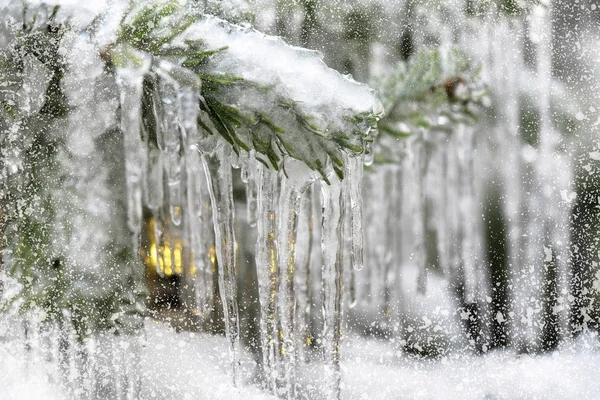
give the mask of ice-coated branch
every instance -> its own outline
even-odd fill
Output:
[[[217,278],[234,382],[241,383],[240,319],[238,314],[237,259],[232,168],[242,167],[258,224],[257,269],[261,314],[263,371],[270,390],[297,397],[296,360],[305,358],[303,347],[308,324],[297,319],[295,278],[310,279],[306,265],[313,250],[303,248],[297,234],[302,208],[302,195],[315,180],[322,180],[324,194],[331,183],[334,198],[327,206],[328,234],[324,249],[336,253],[327,270],[336,287],[328,283],[325,354],[333,369],[332,390],[339,394],[341,378],[339,359],[342,337],[344,204],[351,205],[353,245],[359,255],[352,260],[358,270],[362,266],[361,206],[359,184],[364,159],[369,153],[382,107],[372,90],[326,67],[319,53],[286,45],[282,40],[198,12],[195,7],[174,1],[130,2],[114,2],[114,9],[92,13],[86,21],[72,8],[49,8],[31,27],[18,23],[18,4],[10,8],[15,17],[14,32],[0,37],[10,43],[11,52],[2,52],[0,68],[15,73],[0,90],[2,141],[24,136],[24,144],[8,143],[0,161],[20,173],[10,180],[8,187],[19,192],[21,202],[7,210],[21,241],[8,244],[19,258],[23,281],[30,282],[24,293],[32,307],[49,305],[61,323],[58,329],[66,335],[74,324],[83,339],[100,331],[131,333],[140,330],[144,308],[143,256],[159,277],[176,274],[194,284],[197,315],[202,319],[213,306],[212,275]],[[22,94],[23,78],[40,75],[42,91]],[[345,174],[358,180],[342,190]],[[87,317],[82,303],[98,308]],[[72,320],[62,325],[65,310],[71,312]],[[45,296],[44,291],[48,282],[57,282]],[[31,212],[31,218],[20,218],[24,212]]]
[[[387,113],[377,125],[381,134],[380,140],[376,143],[375,161],[379,163],[397,162],[402,156],[394,143],[398,139],[418,136],[421,131],[438,131],[450,133],[457,124],[472,125],[478,121],[481,106],[487,102],[486,89],[482,82],[478,68],[474,68],[467,57],[455,48],[433,48],[421,50],[405,63],[401,63],[389,74],[383,77],[376,85],[379,89],[379,96]]]
[[[125,13],[115,41],[106,47],[102,54],[109,64],[120,66],[133,65],[142,66],[149,58],[153,66],[161,62],[176,66],[171,71],[172,78],[188,85],[195,81],[189,74],[194,73],[198,78],[197,88],[201,95],[200,108],[207,116],[209,123],[199,120],[202,130],[210,134],[218,134],[230,144],[235,152],[255,150],[257,160],[277,170],[282,167],[284,158],[288,156],[301,161],[327,179],[328,169],[333,169],[339,176],[343,176],[342,150],[358,153],[364,152],[371,141],[378,120],[383,112],[372,90],[328,68],[319,53],[287,45],[279,38],[265,35],[253,29],[237,26],[215,17],[202,15],[191,9],[172,1],[165,3],[152,2],[134,6]]]

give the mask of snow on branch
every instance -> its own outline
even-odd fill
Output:
[[[343,177],[343,158],[341,152],[363,153],[371,141],[377,121],[383,112],[373,90],[327,67],[319,53],[287,45],[279,38],[265,35],[253,29],[234,25],[215,17],[202,15],[174,2],[162,3],[145,3],[128,11],[123,18],[116,41],[110,45],[105,54],[114,65],[146,68],[154,81],[164,79],[165,73],[182,85],[199,87],[201,115],[198,122],[203,133],[220,134],[232,147],[235,152],[255,150],[259,161],[275,169],[280,169],[286,156],[302,161],[326,180],[331,169]],[[190,76],[190,71],[200,79],[196,84]],[[151,99],[146,103],[157,105]],[[145,64],[150,57],[150,66]]]

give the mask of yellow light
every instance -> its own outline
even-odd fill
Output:
[[[158,257],[157,256],[157,250],[155,242],[154,244],[153,242],[150,248],[150,254],[148,258],[147,256],[147,260],[153,268],[156,268],[157,264]]]
[[[175,244],[174,255],[175,269],[175,273],[180,274],[182,274],[183,270],[182,269],[182,245],[180,241],[176,241]]]
[[[161,248],[163,253],[161,267],[165,267],[160,269],[163,271],[165,275],[169,276],[173,274],[172,263],[171,253],[171,249],[169,246],[165,246]]]
[[[190,261],[190,269],[189,267],[190,276],[195,277],[196,275],[196,267],[194,262],[194,258],[193,254],[191,254]]]
[[[216,268],[216,250],[215,246],[211,246],[209,250],[209,257],[211,264],[213,273],[215,272]]]
[[[166,234],[164,237],[164,246],[157,245],[154,233],[154,219],[148,220],[148,231],[151,244],[149,253],[146,257],[146,263],[148,268],[158,272],[162,275],[170,276],[174,274],[181,275],[184,267],[183,258],[185,247],[184,242],[175,237],[172,242]],[[192,262],[190,266],[190,272],[194,277],[196,269]]]

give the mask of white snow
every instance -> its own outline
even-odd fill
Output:
[[[450,356],[435,360],[416,360],[408,357],[387,340],[367,339],[351,335],[344,343],[342,365],[342,399],[376,400],[381,399],[524,399],[597,399],[600,395],[600,380],[596,377],[600,366],[600,345],[596,336],[585,335],[555,352],[540,356],[518,355],[509,351],[495,351],[483,356]],[[208,399],[212,400],[249,399],[261,400],[274,399],[249,382],[254,362],[246,356],[242,363],[244,381],[238,389],[232,385],[228,371],[229,365],[226,338],[189,332],[177,333],[162,323],[151,321],[147,323],[147,344],[142,354],[142,399]],[[33,352],[25,358],[22,348],[9,341],[0,341],[0,399],[5,400],[59,400],[65,398],[48,376],[52,368]],[[301,366],[299,388],[302,397],[311,400],[323,399],[324,366],[315,362]]]
[[[378,106],[373,90],[348,78],[343,79],[340,73],[327,67],[318,52],[287,45],[280,38],[263,34],[253,29],[233,25],[216,17],[206,16],[201,19],[199,23],[190,28],[186,34],[193,38],[202,37],[210,48],[219,48],[227,45],[227,58],[219,62],[219,71],[231,73],[235,76],[240,76],[250,81],[271,85],[277,82],[289,90],[290,97],[313,107],[325,106],[336,104],[343,108],[359,112],[368,109],[369,104],[372,109]]]
[[[273,398],[245,381],[239,388],[234,387],[229,372],[229,359],[225,337],[187,332],[177,334],[167,325],[153,321],[146,321],[146,338],[147,344],[142,352],[141,365],[142,384],[141,399],[181,400],[185,399],[230,400],[234,399],[267,400]],[[24,351],[23,342],[11,340],[3,341],[0,336],[0,400],[59,400],[69,398],[62,393],[54,374],[56,366],[45,361],[34,344],[29,355]],[[241,363],[247,373],[252,372],[253,361],[247,358]],[[119,368],[115,368],[116,358],[107,360],[113,368],[113,373],[117,376]],[[121,346],[121,351],[130,352],[129,346]],[[116,337],[112,340],[113,348],[118,344]],[[105,349],[102,345],[98,343],[98,348]],[[98,357],[107,356],[99,353]],[[243,377],[249,379],[248,374]]]
[[[484,356],[467,356],[430,361],[417,361],[395,355],[385,343],[370,341],[366,342],[349,339],[346,344],[346,362],[342,363],[343,379],[346,389],[343,393],[346,399],[374,400],[379,399],[531,399],[597,399],[600,395],[600,380],[596,379],[600,361],[597,338],[589,337],[560,351],[542,356],[519,356],[509,352],[492,352]],[[370,355],[387,354],[383,362]]]
[[[594,151],[589,153],[590,158],[594,160],[600,161],[600,151]]]

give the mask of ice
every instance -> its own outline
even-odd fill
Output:
[[[140,139],[141,121],[140,114],[142,75],[134,71],[122,70],[119,79],[119,83],[121,91],[122,116],[121,121],[121,129],[124,138],[124,142],[126,178],[128,194],[128,222],[134,246],[135,252],[139,252],[139,238],[141,233],[142,215],[142,186],[143,174],[142,169],[145,164],[143,149],[143,143]]]
[[[276,233],[277,225],[276,219],[277,199],[276,195],[278,187],[277,173],[261,165],[258,165],[258,197],[257,212],[258,220],[257,224],[258,234],[256,249],[256,262],[260,308],[260,322],[263,372],[267,387],[270,391],[275,392],[277,387],[277,374],[279,351],[279,336],[277,330],[279,320],[277,310],[277,295],[279,291],[278,278],[279,274],[278,257],[278,249]]]
[[[344,194],[345,186],[340,182],[336,182],[331,186],[321,185],[322,206],[323,210],[322,223],[322,236],[321,243],[323,255],[322,280],[323,308],[324,327],[323,332],[323,343],[325,366],[325,374],[328,379],[327,397],[338,399],[340,398],[341,371],[340,367],[341,351],[343,302],[344,241],[345,205],[346,198]]]
[[[597,329],[598,259],[596,174],[600,158],[594,130],[597,110],[591,74],[582,72],[580,102],[575,101],[571,75],[558,82],[562,60],[556,59],[559,38],[557,2],[531,6],[531,14],[508,16],[487,1],[475,15],[465,15],[462,1],[441,2],[434,9],[417,2],[358,2],[375,17],[370,44],[353,43],[336,51],[348,64],[331,56],[329,47],[354,40],[344,26],[362,13],[343,19],[352,4],[317,10],[318,16],[340,14],[310,34],[306,31],[309,8],[327,2],[262,2],[284,40],[198,11],[207,10],[242,22],[256,5],[250,2],[143,2],[129,7],[125,1],[78,4],[71,1],[28,2],[29,9],[1,0],[0,46],[0,384],[7,398],[200,398],[375,399],[401,396],[420,398],[596,398],[600,392],[592,375],[598,363]],[[119,24],[132,24],[155,4],[179,9],[165,21],[147,26],[155,40],[182,16],[195,18],[172,43],[153,48],[149,43],[120,42]],[[367,81],[370,70],[389,75],[378,94],[390,113],[379,138],[376,125],[383,112],[373,89],[327,67],[320,53],[286,44],[298,42],[325,50],[325,59]],[[419,53],[424,75],[407,75],[411,62],[391,68],[408,31],[415,49],[434,44],[440,48]],[[479,65],[488,94],[478,93],[477,110],[466,99],[481,87],[469,84],[476,76],[453,67],[461,60],[455,48],[463,48],[465,60]],[[33,28],[38,52],[22,56],[23,48],[10,47],[38,11]],[[192,68],[174,50],[192,51],[192,43],[214,53]],[[592,37],[574,41],[575,52],[593,48]],[[63,5],[51,27],[44,25],[55,4]],[[171,321],[178,333],[154,321]],[[162,296],[145,293],[155,283]],[[592,60],[594,56],[582,51],[580,59]]]
[[[346,171],[345,176],[349,183],[348,185],[350,204],[351,246],[351,253],[352,267],[358,271],[362,270],[364,263],[363,246],[364,248],[363,225],[362,200],[362,193],[361,189],[362,183],[362,176],[364,161],[364,157],[349,157],[346,161]]]
[[[222,143],[212,153],[203,155],[203,160],[212,206],[213,223],[215,234],[217,261],[219,268],[219,289],[223,306],[226,333],[229,343],[229,349],[231,361],[231,373],[235,384],[238,380],[239,344],[239,315],[237,299],[236,262],[236,242],[234,230],[234,206],[232,194],[232,169],[228,161],[231,150],[226,144]]]

